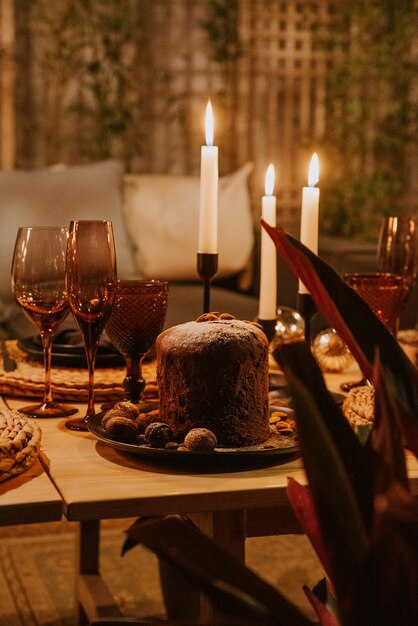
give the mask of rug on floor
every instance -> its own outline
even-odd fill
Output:
[[[74,626],[74,564],[75,532],[63,532],[56,534],[42,534],[1,538],[0,553],[0,626]],[[123,613],[128,616],[154,618],[164,616],[164,607],[158,575],[158,563],[155,555],[139,545],[122,558],[120,552],[124,537],[122,529],[102,529],[101,552],[101,573]],[[247,563],[252,569],[282,591],[313,620],[314,616],[301,589],[303,584],[314,585],[322,576],[322,570],[305,536],[283,536],[247,540]]]

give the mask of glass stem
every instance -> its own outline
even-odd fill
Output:
[[[145,386],[145,381],[142,376],[142,361],[145,355],[140,355],[135,357],[125,356],[127,367],[127,373],[123,383],[125,394],[124,400],[137,404],[140,399]]]
[[[95,341],[90,344],[86,350],[86,353],[88,365],[88,404],[85,419],[86,421],[89,416],[95,415],[94,396],[94,377],[95,363],[98,346],[98,341]]]
[[[43,403],[46,405],[52,404],[53,398],[52,400],[51,377],[51,360],[52,344],[53,332],[45,331],[41,333],[41,338],[43,346],[44,359],[45,377],[44,392]]]

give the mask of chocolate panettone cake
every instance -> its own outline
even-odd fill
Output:
[[[160,419],[171,427],[175,434],[188,431],[193,428],[208,428],[216,434],[218,445],[230,447],[246,446],[262,442],[269,437],[268,372],[268,342],[262,330],[254,324],[233,319],[229,316],[202,315],[199,321],[185,323],[168,329],[157,338],[157,378],[160,396]]]

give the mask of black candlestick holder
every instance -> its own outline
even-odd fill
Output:
[[[269,342],[270,343],[274,337],[276,332],[275,328],[276,326],[276,319],[263,319],[257,318],[257,321],[263,329],[264,332]]]
[[[211,281],[216,274],[218,269],[218,253],[197,253],[197,271],[199,276],[202,280],[204,289],[203,309],[203,313],[207,313],[210,312],[210,295]]]
[[[298,311],[304,320],[305,328],[305,339],[309,346],[311,345],[312,337],[312,320],[317,313],[317,308],[315,303],[310,293],[298,293],[297,300],[297,307]]]

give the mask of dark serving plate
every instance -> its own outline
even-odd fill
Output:
[[[83,345],[80,334],[76,331],[72,330],[66,330],[58,333],[54,340],[52,346],[52,365],[57,365],[66,367],[83,368],[87,368],[87,362]],[[98,348],[96,359],[95,367],[100,368],[107,368],[124,366],[125,362],[123,357],[108,341],[101,341]],[[35,335],[18,341],[18,347],[29,355],[32,359],[43,362],[43,351],[41,339],[39,335]]]
[[[146,444],[127,443],[110,438],[100,423],[105,412],[100,412],[88,419],[88,429],[98,440],[115,449],[123,452],[140,456],[156,462],[171,460],[187,465],[197,462],[203,462],[207,465],[214,464],[222,460],[239,460],[243,462],[255,460],[273,459],[297,453],[299,449],[293,437],[283,437],[273,434],[267,441],[260,444],[250,446],[233,448],[216,447],[213,451],[180,452],[176,450],[167,450],[163,448],[153,448]],[[294,413],[292,409],[272,406],[270,410],[278,410],[288,414],[289,418],[293,417]]]

